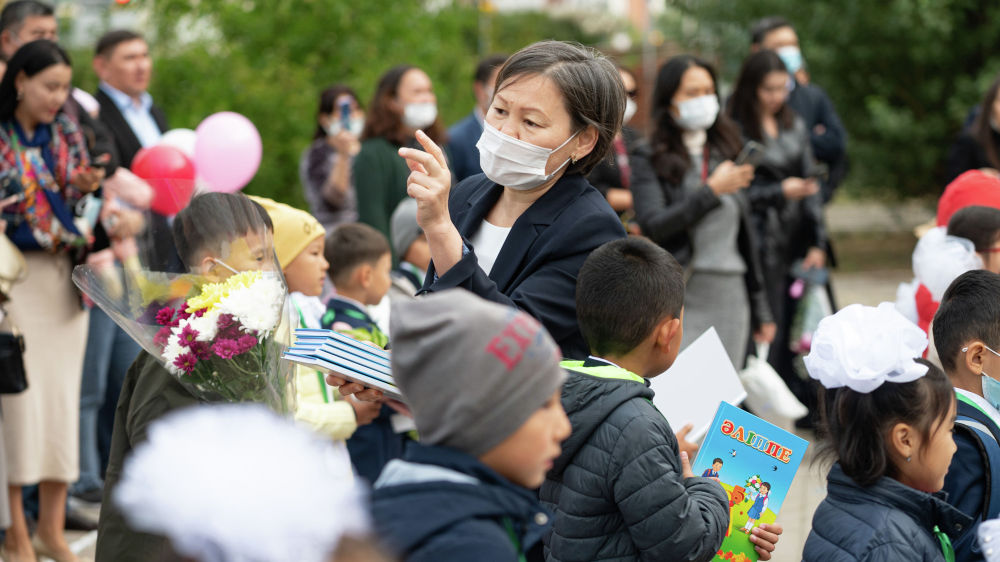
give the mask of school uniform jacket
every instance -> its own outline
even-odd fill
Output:
[[[466,251],[458,263],[438,278],[432,262],[429,268],[422,292],[439,291],[457,287],[464,288],[488,300],[522,309],[541,322],[560,347],[565,358],[585,359],[590,353],[576,321],[575,290],[578,271],[590,252],[606,242],[625,237],[625,231],[619,219],[605,199],[579,174],[563,176],[516,220],[488,276],[479,266],[474,248],[469,240],[477,231],[488,213],[500,198],[504,188],[480,174],[466,179],[452,189],[449,204],[452,221],[462,236]]]
[[[958,539],[954,545],[957,561],[984,560],[977,538],[977,528],[982,521],[1000,516],[1000,443],[1000,429],[991,418],[969,403],[962,395],[957,401],[957,412],[958,420],[955,427],[954,438],[957,450],[948,469],[943,490],[948,493],[948,502],[975,520]]]

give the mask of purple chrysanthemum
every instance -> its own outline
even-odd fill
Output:
[[[172,326],[176,325],[174,318],[175,310],[171,307],[163,307],[157,313],[155,319],[157,323],[162,326]]]
[[[164,326],[155,334],[154,339],[154,343],[162,348],[166,346],[168,342],[169,338],[171,334],[171,326]]]
[[[207,342],[193,342],[189,347],[199,360],[207,360],[212,358],[212,350],[210,346]]]
[[[193,328],[188,324],[183,327],[179,336],[179,343],[188,347],[191,347],[192,344],[197,341],[197,339],[199,332]]]
[[[238,341],[239,349],[238,355],[248,351],[258,344],[258,340],[255,336],[247,334],[240,337]]]
[[[186,373],[189,374],[193,371],[197,363],[197,358],[194,354],[189,352],[180,355],[174,360],[173,365],[177,368]]]
[[[240,353],[240,345],[236,340],[228,339],[220,339],[213,344],[212,349],[216,355],[224,359],[230,359],[234,356]]]

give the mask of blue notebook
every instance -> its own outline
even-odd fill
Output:
[[[809,442],[724,401],[719,407],[692,468],[696,476],[714,478],[722,485],[730,499],[730,525],[722,545],[713,560],[727,561],[742,560],[758,561],[758,557],[748,531],[759,524],[774,523],[808,446]]]
[[[390,352],[357,340],[332,330],[300,328],[295,330],[295,341],[282,355],[283,359],[312,368],[334,373],[353,382],[382,391],[388,397],[402,401],[402,396],[391,375],[391,356]]]

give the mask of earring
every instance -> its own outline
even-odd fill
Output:
[[[577,162],[577,158],[575,154],[571,155],[571,160],[572,164],[575,164]]]
[[[22,99],[23,97],[23,90],[18,90],[17,94],[17,98],[16,98],[18,101]]]
[[[907,456],[906,458],[906,462],[910,462],[912,457],[911,456]]]

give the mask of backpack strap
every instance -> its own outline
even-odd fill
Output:
[[[985,494],[982,512],[978,515],[982,521],[995,518],[994,508],[1000,509],[1000,486],[994,485],[994,478],[993,471],[1000,469],[1000,443],[994,435],[986,425],[966,415],[957,415],[956,420],[956,429],[960,429],[970,436],[977,447],[985,466],[984,477]]]

